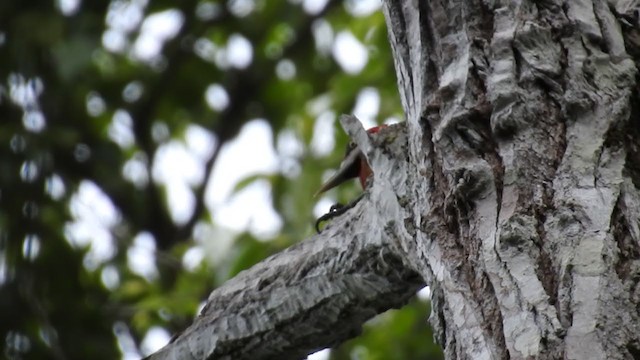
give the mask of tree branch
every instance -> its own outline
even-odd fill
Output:
[[[391,126],[370,138],[354,116],[345,116],[342,120],[343,126],[359,145],[366,148],[375,170],[374,182],[364,194],[361,201],[345,214],[332,221],[321,233],[263,261],[213,291],[200,315],[191,326],[149,359],[191,358],[195,359],[222,358],[238,359],[301,358],[310,353],[339,343],[358,334],[363,323],[370,318],[388,309],[403,306],[424,284],[423,279],[406,265],[405,257],[406,249],[398,248],[399,239],[412,236],[395,219],[408,217],[403,212],[412,205],[402,193],[408,164],[406,157],[406,139],[403,125]]]
[[[374,206],[367,196],[342,218],[337,219],[324,232],[267,259],[237,276],[211,293],[207,304],[194,323],[167,346],[148,358],[153,360],[181,358],[205,359],[210,358],[252,359],[277,358],[302,358],[312,352],[341,342],[358,334],[364,321],[388,309],[403,306],[424,284],[422,278],[402,264],[402,260],[389,245],[390,237],[381,231],[361,232],[376,226],[368,223],[367,211]],[[372,238],[371,233],[380,235]]]

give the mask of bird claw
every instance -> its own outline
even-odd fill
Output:
[[[336,203],[331,206],[328,213],[325,214],[318,218],[315,223],[315,228],[318,234],[321,232],[320,228],[320,224],[331,219],[340,215],[346,211],[346,207],[342,204],[340,203]]]
[[[315,224],[315,228],[318,234],[322,233],[321,232],[320,225],[323,222],[330,220],[343,214],[353,207],[362,199],[363,195],[362,194],[346,205],[339,203],[334,204],[330,207],[329,212],[323,215],[316,220]]]

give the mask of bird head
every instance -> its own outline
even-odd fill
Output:
[[[365,188],[367,179],[372,173],[372,171],[365,157],[362,152],[355,143],[351,142],[347,146],[344,158],[340,165],[339,169],[326,181],[321,185],[320,189],[316,192],[315,196],[323,193],[343,183],[348,180],[358,177],[363,188]],[[373,127],[367,130],[367,134],[375,134],[382,128],[386,127],[386,125]]]

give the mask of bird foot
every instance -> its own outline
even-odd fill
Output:
[[[353,207],[361,200],[363,196],[361,195],[346,205],[339,203],[334,204],[330,207],[329,212],[319,217],[315,223],[315,228],[318,234],[321,233],[320,224],[327,221],[339,216],[343,214]]]

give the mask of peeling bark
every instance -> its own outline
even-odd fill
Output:
[[[448,359],[640,359],[640,104],[638,68],[640,61],[640,1],[586,1],[447,1],[389,0],[383,3],[407,123],[370,138],[353,117],[344,117],[341,124],[363,151],[375,174],[362,200],[322,233],[260,263],[213,292],[197,322],[152,359],[299,358],[316,349],[338,343],[355,334],[366,319],[389,308],[400,306],[425,282],[432,287],[433,312],[430,321]]]

